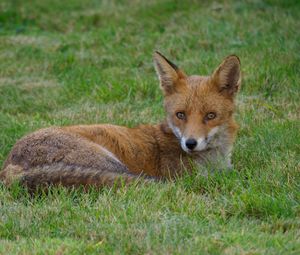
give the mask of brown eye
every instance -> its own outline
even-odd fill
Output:
[[[215,118],[216,117],[216,113],[212,112],[211,112],[207,114],[206,117],[207,120],[211,120]]]
[[[176,115],[178,119],[184,120],[185,118],[185,113],[183,112],[177,112]]]

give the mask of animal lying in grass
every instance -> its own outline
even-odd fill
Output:
[[[52,127],[39,130],[24,137],[17,142],[8,156],[0,173],[0,178],[7,186],[13,182],[18,181],[30,189],[34,189],[39,186],[57,185],[70,186],[93,186],[100,187],[104,185],[112,186],[121,179],[123,183],[129,183],[139,178],[148,181],[173,178],[200,165],[215,163],[223,169],[231,167],[231,152],[237,129],[233,116],[234,110],[234,99],[240,85],[240,60],[234,55],[228,56],[214,72],[211,76],[188,76],[180,69],[159,52],[155,52],[154,61],[164,98],[164,105],[166,113],[166,120],[156,125],[142,125],[135,128],[130,128],[108,124],[82,125],[59,127]]]

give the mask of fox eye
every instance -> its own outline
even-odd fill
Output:
[[[209,120],[211,120],[215,118],[216,117],[216,113],[212,112],[210,112],[206,115],[206,119]]]
[[[177,112],[176,115],[178,119],[184,120],[186,117],[184,112]]]

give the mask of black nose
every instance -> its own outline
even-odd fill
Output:
[[[191,150],[193,150],[197,145],[197,141],[194,139],[188,139],[186,142],[186,147]]]

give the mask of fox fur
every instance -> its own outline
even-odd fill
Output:
[[[3,165],[3,169],[0,173],[0,180],[7,185],[17,181],[31,189],[41,186],[55,185],[72,186],[92,186],[101,187],[105,185],[111,186],[120,181],[127,183],[140,179],[149,182],[164,179],[171,179],[198,166],[204,166],[211,163],[222,169],[231,168],[231,152],[238,126],[235,122],[233,116],[235,106],[234,99],[241,83],[240,66],[240,59],[234,55],[228,56],[210,76],[187,75],[159,52],[154,52],[154,62],[164,97],[164,105],[166,113],[166,118],[162,123],[155,125],[142,125],[134,128],[130,128],[108,124],[82,125],[45,128],[32,133],[22,138],[15,144]]]

